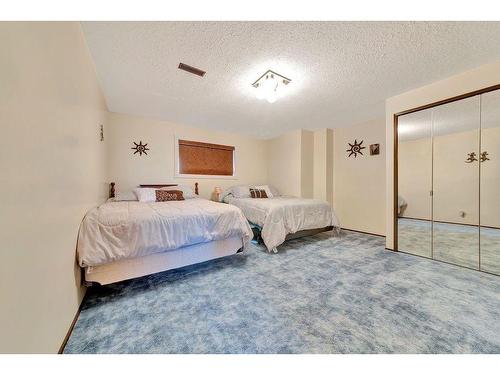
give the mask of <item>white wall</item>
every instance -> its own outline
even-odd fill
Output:
[[[259,184],[267,182],[267,154],[266,141],[234,134],[200,129],[162,121],[122,114],[110,113],[108,117],[109,149],[108,159],[109,181],[115,181],[117,190],[131,190],[140,184],[176,182],[193,186],[195,182],[199,182],[200,196],[210,198],[213,191],[216,186],[224,188],[239,184]],[[200,178],[188,179],[175,177],[175,136],[182,139],[235,146],[236,158],[236,176],[232,178]],[[139,142],[148,143],[149,150],[146,155],[133,154],[133,142]]]
[[[105,123],[106,106],[95,76],[94,67],[78,23],[42,23],[0,22],[0,119],[2,134],[2,146],[0,150],[0,196],[2,200],[0,214],[0,236],[2,240],[0,256],[0,352],[57,352],[79,307],[84,291],[80,286],[80,272],[75,263],[75,249],[79,225],[86,211],[105,199],[105,144],[99,140],[99,125]]]
[[[485,65],[428,85],[387,99],[386,102],[386,143],[391,146],[394,142],[394,114],[424,105],[484,88],[498,84],[500,84],[500,62]],[[394,153],[393,147],[388,147],[386,157],[386,226],[387,230],[386,239],[386,247],[392,249],[394,245],[393,223],[394,219],[393,197],[394,193],[393,185],[394,173]]]
[[[372,121],[344,128],[338,128],[333,131],[334,146],[333,151],[334,155],[333,162],[334,179],[333,196],[333,205],[343,228],[356,230],[381,235],[385,235],[385,154],[386,150],[385,139],[385,125],[383,119]],[[353,143],[356,138],[358,142],[363,141],[364,150],[362,155],[348,157],[347,149],[349,148],[348,143]],[[376,143],[380,144],[380,154],[371,156],[369,150],[369,146]]]
[[[301,153],[301,148],[302,130],[298,129],[267,141],[268,155],[268,183],[276,187],[282,194],[286,195],[301,196],[302,182],[301,170],[302,166]]]
[[[316,199],[326,200],[331,204],[333,204],[333,129],[320,129],[315,131],[314,132],[314,155],[313,159],[314,163],[314,176],[313,197]]]
[[[301,192],[300,196],[304,198],[313,198],[314,192],[314,150],[315,146],[314,141],[314,134],[312,131],[302,130],[301,135]]]
[[[266,144],[268,151],[268,157],[267,161],[268,169],[268,183],[274,186],[279,190],[281,194],[301,197],[306,198],[313,198],[314,194],[315,148],[315,136],[313,132],[307,130],[299,129],[286,133],[281,136],[268,140]]]

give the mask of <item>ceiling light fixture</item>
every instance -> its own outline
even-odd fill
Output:
[[[266,99],[269,103],[273,103],[284,95],[285,88],[291,81],[290,79],[283,76],[271,70],[268,70],[251,85],[256,89],[256,97],[261,100],[262,99]]]

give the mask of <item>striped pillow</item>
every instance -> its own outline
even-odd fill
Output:
[[[250,192],[251,198],[268,198],[268,197],[265,190],[263,189],[256,189],[250,188]]]

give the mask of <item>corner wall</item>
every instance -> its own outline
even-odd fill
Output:
[[[302,183],[301,170],[302,166],[301,153],[302,148],[301,144],[302,130],[298,129],[287,133],[279,137],[274,138],[267,141],[268,155],[268,183],[277,188],[280,193],[284,195],[301,196]]]
[[[307,198],[312,198],[314,194],[314,151],[315,147],[314,140],[314,133],[308,130],[298,129],[284,134],[280,136],[266,141],[268,152],[267,166],[268,174],[268,183],[278,189],[281,194]]]
[[[326,200],[331,204],[333,204],[333,142],[333,129],[321,129],[314,131],[314,176],[313,197],[316,199]]]
[[[88,209],[105,200],[107,188],[105,181],[105,142],[100,141],[100,123],[105,125],[106,106],[97,81],[93,64],[79,22],[0,22],[0,119],[3,141],[0,150],[0,196],[2,200],[0,212],[0,236],[2,240],[0,256],[0,353],[56,353],[61,345],[85,293],[80,283],[80,270],[75,263],[75,250],[79,225]]]
[[[334,129],[333,133],[334,145],[333,172],[334,170],[333,205],[343,228],[381,235],[385,235],[385,192],[386,188],[385,181],[385,155],[386,151],[385,136],[385,126],[383,118],[348,127]],[[363,155],[349,157],[347,151],[349,143],[353,144],[354,140],[361,141],[366,148],[362,150]],[[369,145],[380,143],[380,155],[370,155]]]

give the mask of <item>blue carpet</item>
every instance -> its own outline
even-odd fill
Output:
[[[245,252],[227,258],[89,290],[80,316],[65,349],[65,353],[500,353],[500,277],[413,256],[384,250],[384,238],[345,231],[337,238],[331,232],[286,242],[277,254],[270,254],[262,247],[254,244]]]

